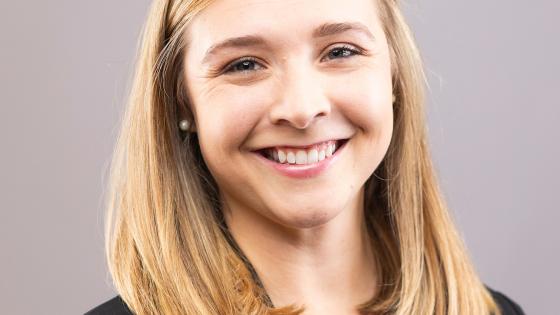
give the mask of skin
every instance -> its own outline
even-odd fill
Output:
[[[185,34],[189,43],[184,56],[186,88],[189,95],[203,157],[219,187],[227,224],[232,234],[255,268],[275,306],[306,304],[306,314],[357,314],[354,307],[374,296],[377,292],[374,259],[364,221],[363,208],[363,185],[385,156],[392,136],[393,124],[391,70],[387,41],[377,14],[376,2],[369,0],[336,1],[332,0],[218,0],[195,17]],[[252,150],[279,144],[304,145],[327,139],[350,138],[337,162],[319,176],[303,179],[286,177],[256,158]],[[207,49],[225,38],[258,33],[268,41],[267,46],[229,48],[218,51],[203,63]],[[319,38],[312,38],[313,29],[325,22],[360,22],[376,37],[371,39],[356,30]],[[362,51],[358,53],[337,49],[344,45]],[[240,65],[244,57],[253,57],[255,61]]]

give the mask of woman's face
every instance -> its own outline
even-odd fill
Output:
[[[372,0],[313,0],[217,0],[195,17],[185,35],[190,40],[184,58],[186,82],[203,157],[218,185],[223,201],[233,209],[260,215],[288,227],[310,227],[323,224],[351,205],[358,205],[364,183],[381,162],[390,143],[393,125],[391,68],[387,42],[377,15],[376,3]],[[329,142],[348,138],[346,143],[329,156]],[[269,160],[262,155],[261,148],[285,163]]]

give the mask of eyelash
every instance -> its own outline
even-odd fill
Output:
[[[229,64],[224,68],[223,73],[226,74],[244,73],[254,71],[252,70],[245,70],[235,71],[235,67],[245,62],[253,62],[257,63],[257,59],[253,57],[246,57]],[[329,54],[332,52],[337,50],[342,51],[348,51],[352,53],[351,55],[340,58],[333,58],[336,59],[345,59],[357,55],[363,55],[364,53],[362,49],[357,48],[353,48],[353,46],[345,45],[335,47],[328,52]]]

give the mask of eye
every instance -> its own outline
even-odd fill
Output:
[[[230,64],[224,68],[223,74],[233,74],[237,73],[246,74],[255,70],[255,65],[257,68],[262,67],[257,61],[255,57],[246,57]],[[348,45],[344,45],[335,47],[328,52],[327,57],[334,57],[331,59],[343,59],[348,58],[355,55],[364,54],[361,50]]]
[[[331,59],[342,59],[350,57],[358,54],[362,54],[362,52],[360,49],[356,49],[351,46],[347,45],[343,45],[341,46],[335,47],[328,52],[327,57],[330,56],[335,57]]]
[[[252,71],[255,67],[255,65],[259,65],[258,64],[255,58],[251,57],[247,57],[231,64],[225,68],[224,73],[229,74],[227,73],[232,73],[239,72],[244,73]]]

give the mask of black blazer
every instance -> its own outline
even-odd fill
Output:
[[[134,315],[128,308],[119,295],[117,295],[111,299],[101,304],[87,312],[83,315]],[[521,308],[518,304],[505,295],[486,286],[487,289],[489,290],[499,306],[501,308],[503,315],[525,315],[524,311]]]

